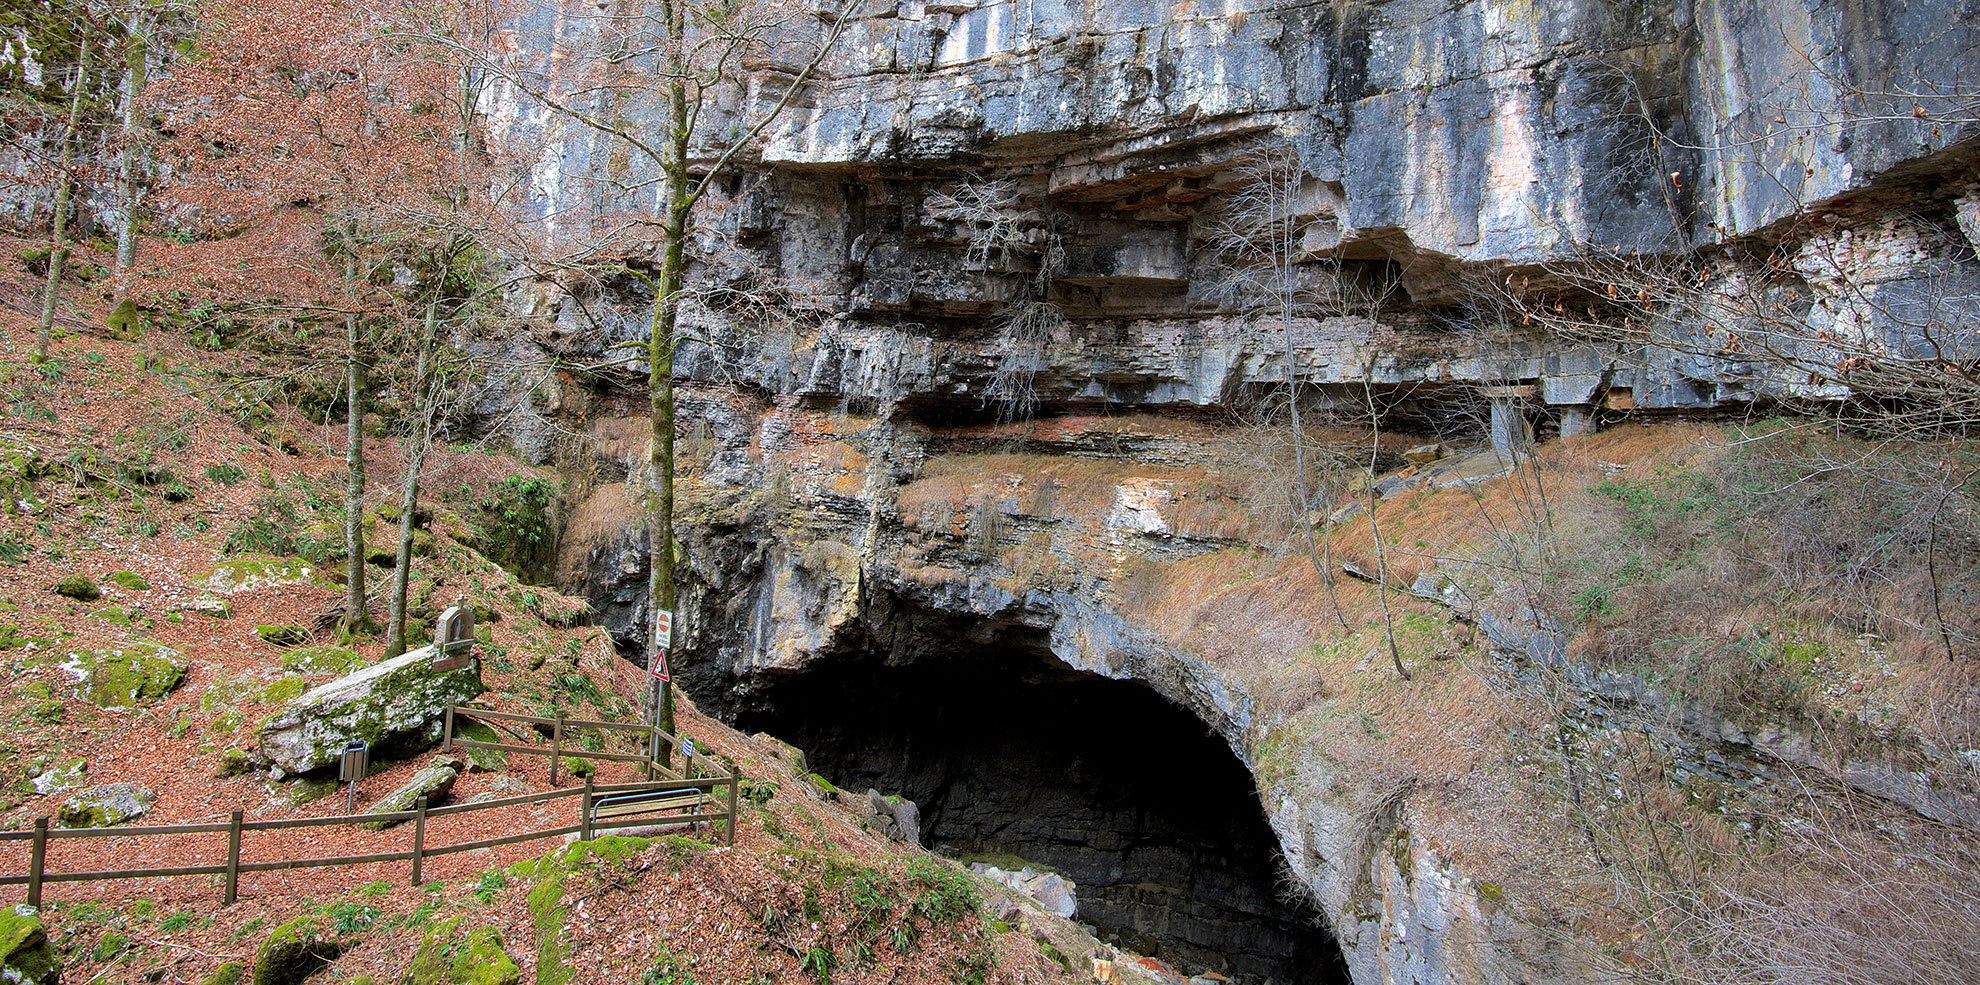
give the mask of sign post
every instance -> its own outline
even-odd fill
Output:
[[[659,728],[663,702],[662,690],[671,680],[668,664],[668,654],[671,644],[672,612],[667,610],[654,610],[653,652],[650,656],[648,669],[652,682],[652,732],[649,745],[649,760],[658,760],[660,752]]]
[[[343,752],[340,764],[340,779],[347,783],[347,814],[354,812],[356,786],[363,778],[368,766],[368,743],[362,739],[356,739],[348,742]]]

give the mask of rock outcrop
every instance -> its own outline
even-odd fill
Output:
[[[1188,520],[1210,494],[1161,470],[1201,462],[1228,432],[1215,423],[1288,387],[1317,416],[1378,406],[1388,422],[1450,438],[1409,451],[1422,470],[1376,492],[1477,482],[1506,469],[1497,454],[1450,455],[1456,447],[1585,432],[1622,416],[1846,398],[1849,384],[1740,353],[1751,298],[1763,298],[1770,332],[1860,339],[1910,352],[1902,313],[1930,303],[1969,319],[1980,276],[1980,122],[1955,87],[1980,40],[1976,0],[1868,7],[1814,0],[1523,3],[1501,0],[1210,7],[1088,2],[861,5],[826,79],[768,139],[719,231],[758,263],[752,273],[705,261],[693,273],[704,286],[772,275],[800,285],[825,313],[796,331],[765,338],[691,303],[685,319],[728,345],[680,347],[684,471],[681,678],[703,706],[730,715],[753,708],[783,680],[869,656],[897,669],[932,651],[1020,649],[1087,676],[1145,684],[1198,719],[1250,770],[1291,876],[1328,919],[1354,982],[1552,981],[1573,975],[1521,949],[1533,929],[1478,876],[1417,835],[1410,794],[1345,757],[1282,764],[1258,686],[1124,614],[1142,560],[1198,557],[1235,543]],[[563,379],[527,412],[585,422],[601,451],[585,468],[597,481],[564,552],[562,583],[592,599],[615,639],[632,648],[646,635],[644,537],[633,517],[640,463],[612,418],[640,413],[639,378],[619,390]],[[1305,172],[1283,206],[1297,222],[1294,311],[1281,321],[1218,247],[1249,166],[1267,152],[1289,154]],[[513,356],[593,359],[646,330],[648,307],[632,283],[581,295],[540,284]],[[926,476],[933,459],[1021,443],[1024,452],[1138,464],[1134,475],[1040,481],[1018,461],[946,487]],[[1691,263],[1682,295],[1653,305],[1661,343],[1606,300],[1638,284],[1579,293],[1621,256]],[[544,173],[617,167],[606,142],[569,134],[543,145]],[[1565,637],[1547,635],[1508,650],[1545,662]],[[521,433],[523,450],[549,461],[556,429]],[[1543,297],[1572,339],[1523,317]],[[540,191],[555,205],[598,185],[567,181]],[[513,112],[501,124],[527,142],[541,121]],[[1100,414],[1160,415],[1166,428],[1100,421]],[[999,426],[1028,414],[1049,420],[1032,429]]]

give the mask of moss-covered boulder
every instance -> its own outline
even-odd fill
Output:
[[[519,965],[504,949],[502,936],[498,930],[484,926],[466,930],[462,918],[452,918],[431,928],[419,945],[407,974],[406,985],[520,985],[523,979]]]
[[[60,978],[61,967],[59,955],[48,939],[35,908],[24,904],[0,909],[0,983],[27,985],[56,985]]]
[[[347,674],[365,665],[362,657],[349,648],[331,645],[294,648],[283,655],[282,664],[286,671],[304,674]]]
[[[115,826],[143,816],[157,795],[147,788],[131,783],[112,783],[90,788],[71,797],[60,806],[57,818],[58,825],[67,828],[97,828]]]
[[[194,590],[226,595],[280,586],[325,584],[323,576],[308,563],[293,559],[272,559],[238,558],[220,563],[193,581]]]
[[[128,570],[120,570],[106,576],[106,580],[128,590],[135,591],[145,591],[149,589],[148,581],[141,576]]]
[[[155,704],[183,682],[189,663],[179,650],[146,641],[138,641],[112,649],[73,652],[65,666],[80,678],[80,696],[106,710],[121,710]]]
[[[101,595],[100,587],[90,578],[82,573],[75,573],[63,579],[51,588],[54,593],[79,601],[88,602],[97,600]]]
[[[252,966],[252,985],[298,985],[336,959],[343,950],[343,943],[327,932],[327,928],[316,918],[304,917],[277,926],[257,949]]]
[[[260,753],[284,774],[307,772],[337,763],[347,742],[362,738],[376,750],[395,746],[402,751],[434,744],[442,735],[446,707],[469,700],[485,691],[476,660],[451,669],[439,669],[431,649],[423,648],[361,670],[303,693],[265,720],[258,731]]]

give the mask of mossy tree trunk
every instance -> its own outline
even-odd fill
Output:
[[[77,66],[66,123],[61,135],[58,162],[57,187],[54,205],[46,284],[38,325],[35,362],[47,362],[52,336],[52,326],[59,296],[61,276],[66,263],[68,248],[66,223],[74,184],[70,172],[74,162],[79,121],[87,81],[91,41],[86,35],[80,43]]]
[[[672,377],[680,291],[684,279],[686,241],[692,201],[689,192],[689,144],[691,129],[685,86],[677,81],[668,91],[670,128],[662,162],[664,243],[658,275],[653,281],[655,308],[648,345],[650,417],[649,472],[651,486],[646,503],[649,531],[650,603],[652,610],[674,613],[674,626],[679,627],[673,544],[675,406]],[[676,730],[672,681],[660,682],[656,723],[667,733]],[[672,34],[678,38],[685,26],[682,5],[674,0],[662,0],[662,13]],[[650,615],[650,659],[657,659],[663,642],[658,619]],[[677,53],[669,56],[669,68],[675,78],[685,77],[686,67]],[[659,750],[662,763],[671,762],[671,745]]]

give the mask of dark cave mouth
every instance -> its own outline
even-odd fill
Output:
[[[1033,647],[970,642],[941,653],[886,660],[867,652],[829,658],[804,671],[765,679],[733,716],[741,729],[767,731],[804,749],[812,768],[842,788],[897,793],[918,802],[926,847],[952,856],[1009,855],[1058,870],[1077,885],[1078,919],[1118,946],[1163,959],[1189,975],[1213,970],[1247,985],[1320,985],[1348,980],[1339,948],[1316,907],[1281,887],[1279,851],[1248,772],[1228,747],[1196,718],[1144,685],[1075,672]]]

